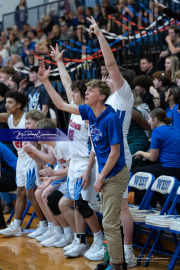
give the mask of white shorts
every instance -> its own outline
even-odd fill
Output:
[[[95,168],[94,167],[91,173],[91,185],[84,190],[82,186],[81,188],[82,180],[82,178],[79,182],[78,180],[80,176],[86,169],[88,164],[89,158],[78,158],[76,159],[71,159],[69,166],[68,174],[67,179],[67,193],[66,197],[73,200],[78,200],[81,194],[83,200],[85,200],[89,202],[93,202],[95,199],[97,194],[94,189],[94,185],[96,178],[95,172]]]
[[[65,178],[59,179],[57,180],[52,182],[51,185],[52,186],[58,185],[57,186],[56,190],[58,190],[64,194],[68,193],[67,192],[67,177],[63,177]],[[60,169],[60,165],[58,164],[57,164],[54,169],[54,170],[58,170]]]
[[[25,187],[26,190],[34,189],[35,187],[36,186],[34,185],[39,186],[40,182],[38,179],[39,178],[38,169],[38,165],[32,158],[28,157],[26,158],[18,158],[17,162],[16,171],[16,181],[17,187]]]

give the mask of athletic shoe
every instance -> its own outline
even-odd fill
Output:
[[[63,234],[63,236],[60,240],[55,242],[54,245],[54,247],[65,247],[71,243],[74,237],[74,234]]]
[[[13,211],[14,207],[15,207],[13,203],[11,202],[12,203],[5,204],[4,211],[3,209],[3,214],[9,214]]]
[[[69,257],[73,257],[84,256],[84,255],[88,249],[87,245],[83,243],[80,243],[80,239],[79,238],[75,238],[75,244],[73,248],[69,250],[64,253],[64,256]]]
[[[8,228],[5,229],[0,231],[0,234],[10,236],[20,236],[22,235],[21,228],[20,226],[15,226],[13,220],[10,224],[9,226],[8,224]]]
[[[125,260],[127,264],[127,268],[131,268],[136,266],[137,264],[137,259],[134,254],[135,253],[129,254],[130,253],[125,253]]]
[[[28,235],[29,238],[36,238],[44,233],[47,229],[48,228],[46,224],[42,225],[40,225],[40,222],[36,230],[33,232],[29,234]]]
[[[42,245],[40,246],[49,247],[53,247],[56,242],[60,240],[61,240],[61,239],[63,236],[63,234],[58,232],[58,231],[54,229],[53,234],[51,237],[45,240],[40,243]]]
[[[71,244],[66,246],[66,247],[63,248],[64,251],[67,251],[73,248],[75,244],[75,237]],[[85,240],[87,248],[89,248],[89,243],[87,238],[85,238]]]
[[[88,251],[84,254],[84,258],[85,256],[88,260],[93,261],[103,261],[104,259],[105,249],[102,245],[101,248],[99,251],[95,251],[94,253],[88,253],[86,256],[86,254]]]
[[[53,234],[54,227],[52,226],[53,227],[48,227],[44,233],[36,238],[37,241],[41,242],[46,240],[50,238]]]
[[[102,248],[104,241],[100,241],[98,238],[97,241],[94,241],[90,248],[88,250],[84,255],[84,257],[90,260],[92,260],[87,257],[90,255],[92,255],[100,251]],[[99,256],[102,257],[102,256],[103,255]],[[101,258],[100,260],[102,260]]]

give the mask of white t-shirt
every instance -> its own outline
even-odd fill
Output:
[[[127,141],[127,136],[129,129],[130,124],[132,115],[133,101],[133,95],[130,87],[126,80],[124,80],[124,84],[123,85],[120,89],[110,96],[106,102],[106,104],[111,105],[114,110],[119,113],[119,117],[123,122],[123,128],[124,144],[125,154],[126,164],[129,170],[131,169],[132,159],[132,155],[131,155]]]
[[[18,125],[16,126],[14,126],[13,121],[13,115],[11,114],[8,119],[8,123],[9,129],[25,129],[25,116],[26,114],[24,113]],[[22,141],[13,141],[14,146],[17,151],[18,155],[18,157],[23,158],[30,158],[26,152],[24,151],[23,150],[22,146]]]
[[[62,169],[68,167],[69,165],[67,161],[68,160],[71,158],[70,153],[69,146],[69,142],[59,141],[57,141],[56,144],[55,148],[52,148],[53,153],[56,158],[58,163],[59,163],[60,167],[60,169]]]
[[[84,157],[88,158],[90,154],[91,150],[91,145],[90,138],[88,135],[88,124],[85,123],[82,119],[80,115],[76,115],[72,114],[70,120],[68,131],[68,134],[70,142],[70,153],[72,158],[84,158]]]

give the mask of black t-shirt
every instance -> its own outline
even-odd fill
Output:
[[[42,106],[46,104],[50,105],[49,104],[50,102],[50,98],[43,84],[39,85],[41,86],[35,87],[30,87],[27,92],[28,96],[28,107],[29,111],[32,110],[37,110],[42,111]],[[47,116],[48,117],[50,117],[49,110]]]
[[[145,103],[149,106],[150,110],[153,110],[154,108],[153,96],[149,93],[147,93],[142,97],[143,99],[143,103]]]

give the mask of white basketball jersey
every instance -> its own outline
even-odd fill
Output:
[[[66,161],[69,160],[71,158],[70,153],[69,146],[69,142],[57,141],[56,144],[55,148],[52,148],[53,153],[56,158],[58,163],[59,163],[60,167],[59,169],[63,169],[69,166],[68,162]]]
[[[8,123],[9,129],[25,129],[25,116],[26,114],[24,113],[18,125],[16,126],[14,126],[13,121],[13,115],[11,114],[8,119]],[[14,146],[17,151],[18,155],[18,157],[23,158],[30,158],[26,152],[24,151],[23,150],[22,145],[22,141],[13,141]]]
[[[70,151],[71,157],[76,158],[80,158],[89,157],[91,150],[91,145],[90,138],[88,135],[88,124],[85,123],[82,119],[80,115],[76,115],[72,114],[70,120],[68,131],[68,134],[70,142]]]
[[[130,87],[126,80],[124,80],[124,83],[122,87],[112,95],[110,96],[106,102],[106,104],[111,105],[114,110],[118,113],[119,117],[122,121],[123,125],[123,130],[124,144],[125,154],[126,164],[129,170],[131,168],[132,158],[127,141],[127,136],[129,129],[130,124],[132,115],[133,101],[133,95]]]

